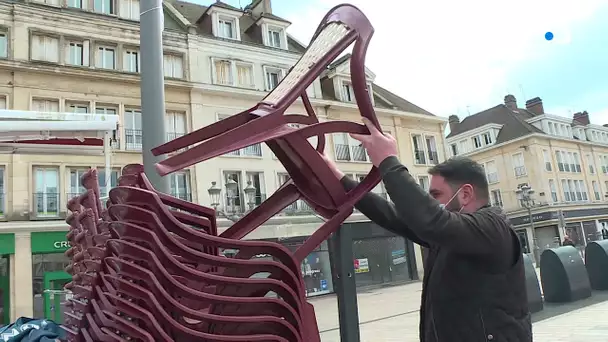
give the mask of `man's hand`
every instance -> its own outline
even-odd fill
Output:
[[[333,160],[332,160],[324,154],[320,154],[332,172],[337,178],[341,180],[345,175],[342,171],[339,170],[339,169]]]
[[[378,167],[382,161],[391,156],[398,156],[397,144],[395,139],[391,136],[383,133],[377,129],[369,119],[363,118],[364,123],[370,131],[370,135],[350,134],[351,137],[361,142],[363,147],[366,149],[371,161],[374,166]]]

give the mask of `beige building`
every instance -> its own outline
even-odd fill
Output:
[[[504,103],[461,120],[456,116],[449,117],[450,133],[447,137],[446,153],[450,156],[462,155],[473,158],[484,166],[490,187],[491,203],[504,208],[517,230],[528,253],[534,254],[535,248],[539,254],[545,249],[556,246],[568,234],[581,249],[589,241],[601,238],[601,229],[608,228],[608,126],[590,123],[588,112],[580,112],[569,118],[546,113],[539,97],[526,101],[525,108],[519,108],[514,95],[506,95]],[[533,190],[531,194],[526,186]]]
[[[119,125],[114,132],[110,157],[111,175],[105,175],[103,147],[89,145],[90,139],[80,140],[5,142],[0,144],[0,295],[4,324],[22,316],[45,317],[61,321],[60,305],[66,294],[61,288],[69,279],[63,269],[67,261],[62,253],[67,249],[66,200],[83,190],[78,183],[79,176],[90,167],[100,168],[102,188],[115,186],[122,166],[141,162],[141,120],[146,118],[140,110],[139,65],[139,0],[70,1],[66,0],[0,2],[0,78],[0,109],[45,112],[95,113],[118,116]],[[164,2],[164,69],[168,140],[251,107],[276,85],[305,51],[304,46],[287,34],[290,23],[272,13],[270,0],[255,1],[242,10],[217,1],[208,7],[173,0]],[[274,192],[286,178],[285,171],[266,146],[252,146],[195,166],[171,176],[171,194],[205,205],[212,205],[208,190],[213,182],[222,190],[219,205],[221,227],[227,227],[231,224],[224,216],[238,216]],[[427,167],[444,159],[443,132],[447,121],[416,106],[376,84],[374,72],[368,71],[369,85],[378,117],[384,129],[397,137],[403,162],[409,165],[423,186],[428,186]],[[331,65],[327,72],[309,87],[308,93],[320,120],[360,120],[349,83],[348,59],[348,54]],[[304,203],[296,203],[248,237],[252,239],[289,240],[296,245],[312,233],[321,222]],[[344,134],[328,138],[327,152],[339,162],[342,168],[355,176],[367,173],[371,166],[365,151]],[[418,248],[414,251],[402,240],[391,237],[400,247],[393,250],[393,260],[404,260],[406,249],[411,257],[402,279],[412,279],[419,270],[415,265],[420,256]],[[323,264],[317,267],[330,276],[327,246],[322,247],[310,263]],[[310,289],[312,294],[331,292],[331,279],[317,279]],[[244,193],[248,183],[256,189],[250,202]],[[227,192],[225,185],[233,180],[238,184],[237,191]],[[304,113],[304,107],[297,101],[289,112]],[[349,221],[366,221],[362,215],[354,214]],[[370,267],[361,277],[373,274],[375,265]],[[308,267],[305,275],[316,276],[315,270]],[[383,193],[381,185],[375,191]]]

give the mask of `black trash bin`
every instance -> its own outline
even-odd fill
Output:
[[[585,262],[590,283],[591,288],[595,290],[608,290],[608,240],[592,241],[587,246],[585,252]]]
[[[590,297],[592,292],[587,271],[579,251],[575,247],[567,246],[546,250],[541,254],[540,273],[542,286],[545,301],[558,303],[574,301]]]
[[[532,260],[527,254],[523,254],[523,258],[525,269],[525,274],[528,303],[530,312],[533,313],[543,310],[544,305],[539,282],[535,268]]]

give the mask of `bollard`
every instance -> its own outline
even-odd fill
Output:
[[[591,297],[591,288],[586,268],[578,250],[575,247],[567,246],[545,250],[541,256],[540,269],[543,292],[545,301],[558,303],[569,302]]]
[[[592,241],[588,244],[585,250],[585,263],[592,290],[608,290],[608,240]]]

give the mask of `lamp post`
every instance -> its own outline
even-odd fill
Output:
[[[535,260],[538,268],[540,264],[539,247],[537,244],[537,240],[533,217],[532,213],[532,209],[534,206],[534,201],[533,196],[535,192],[531,187],[527,185],[523,185],[515,191],[517,198],[525,209],[527,209],[529,217],[531,231],[533,240],[532,245],[534,260]]]
[[[211,200],[211,205],[219,216],[221,216],[233,222],[237,221],[250,211],[253,210],[256,204],[255,197],[257,190],[250,180],[247,182],[247,186],[243,190],[247,201],[248,209],[243,213],[237,213],[236,206],[236,200],[238,197],[238,183],[232,179],[228,179],[225,184],[227,196],[226,210],[225,211],[218,209],[221,202],[221,193],[222,191],[215,181],[211,182],[211,187],[207,190]]]

